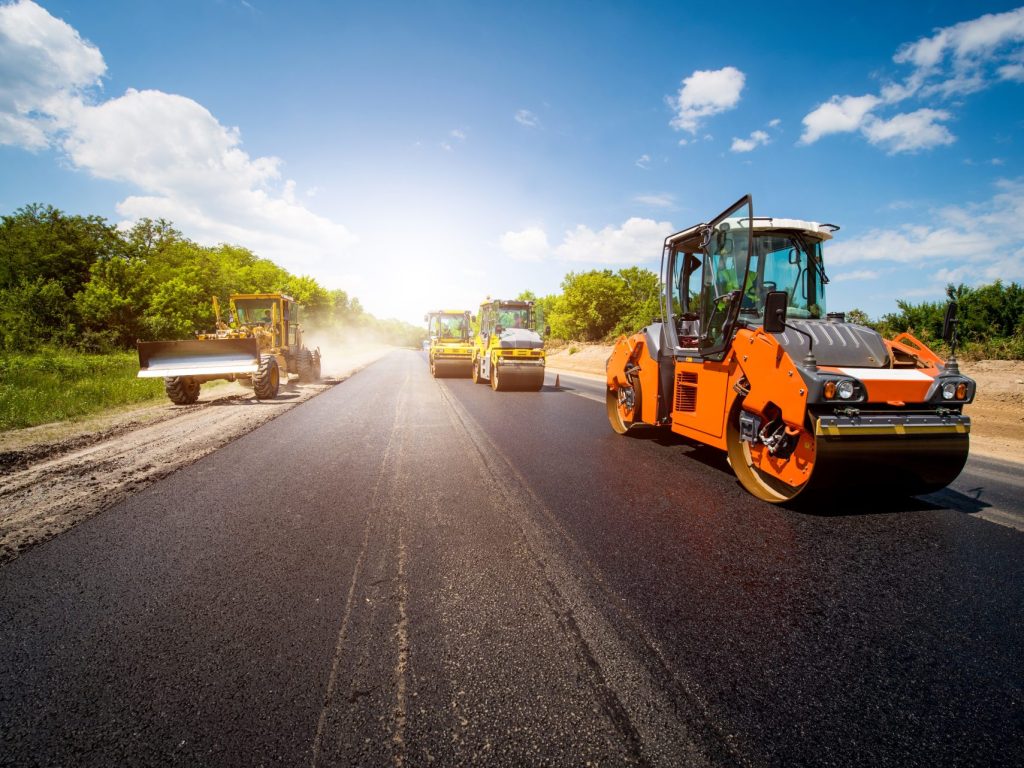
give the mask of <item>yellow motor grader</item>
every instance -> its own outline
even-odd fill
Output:
[[[540,391],[543,385],[545,372],[545,359],[544,342],[535,329],[535,315],[533,302],[516,300],[487,300],[480,308],[473,352],[472,377],[475,383],[489,383],[494,391]]]
[[[846,322],[844,313],[826,312],[823,245],[838,227],[801,220],[754,216],[748,195],[715,218],[666,237],[662,261],[662,318],[633,336],[619,338],[607,363],[607,412],[612,428],[621,435],[642,424],[663,426],[680,435],[727,452],[730,466],[746,490],[766,502],[785,503],[810,490],[834,504],[839,491],[873,494],[874,499],[933,492],[955,480],[968,456],[970,420],[962,411],[975,395],[975,382],[960,373],[954,354],[945,361],[908,332],[887,340],[871,328]],[[949,304],[943,335],[955,352],[956,304]]]
[[[471,315],[469,311],[455,310],[440,310],[428,313],[424,318],[428,325],[429,339],[428,353],[431,373],[435,378],[450,377],[467,377],[471,375],[472,364],[473,342],[471,338]]]
[[[165,392],[173,403],[184,406],[198,400],[201,383],[218,379],[238,381],[253,387],[256,399],[272,399],[277,396],[281,380],[287,381],[288,374],[296,374],[300,382],[314,382],[320,378],[321,359],[319,348],[310,351],[303,343],[301,326],[298,321],[299,307],[291,297],[280,293],[233,294],[229,300],[228,322],[222,321],[218,299],[212,298],[217,330],[211,333],[197,333],[193,340],[137,342],[140,367],[138,378],[164,378]]]

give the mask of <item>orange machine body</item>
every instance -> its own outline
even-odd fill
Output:
[[[637,333],[619,338],[607,362],[608,416],[614,431],[624,433],[639,425],[655,426],[727,452],[740,482],[758,497],[775,503],[788,501],[810,488],[888,486],[918,494],[944,486],[957,475],[966,460],[970,422],[961,409],[974,397],[974,382],[960,374],[954,359],[947,363],[908,332],[887,341],[870,328],[847,323],[840,313],[824,314],[824,274],[821,245],[836,228],[792,219],[753,219],[748,198],[746,212],[735,207],[711,222],[667,237],[663,262],[663,318]]]

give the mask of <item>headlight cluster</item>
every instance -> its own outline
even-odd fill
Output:
[[[838,380],[829,380],[824,383],[823,393],[826,400],[849,400],[855,397],[857,390],[855,383],[852,379],[840,379]]]
[[[967,382],[963,381],[946,381],[941,388],[942,398],[945,400],[966,400],[968,393],[968,389]]]

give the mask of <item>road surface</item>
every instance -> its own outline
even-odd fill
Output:
[[[665,435],[616,436],[584,384],[566,379],[537,393],[495,393],[468,380],[432,380],[420,352],[402,351],[0,568],[0,765],[799,765],[1019,765],[1024,749],[1024,533],[1008,523],[1020,520],[1020,485],[1000,467],[972,461],[968,481],[925,499],[808,514],[763,505],[740,489],[720,453]]]

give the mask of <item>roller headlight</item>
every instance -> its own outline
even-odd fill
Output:
[[[945,382],[942,387],[942,397],[946,400],[951,400],[956,397],[957,383],[955,382]]]
[[[853,381],[847,379],[839,382],[836,386],[836,393],[840,399],[847,400],[853,397],[855,390]]]

